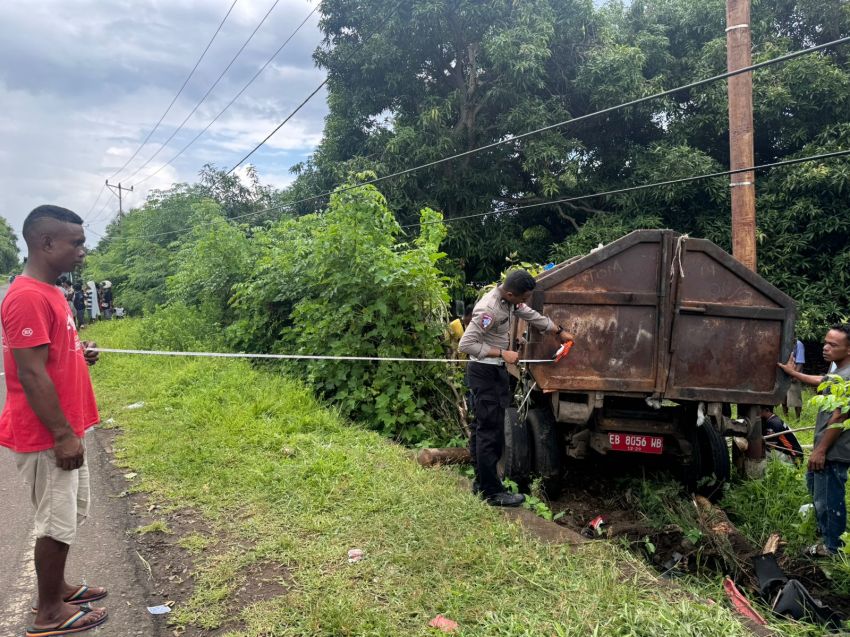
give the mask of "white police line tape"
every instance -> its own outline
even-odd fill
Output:
[[[87,350],[103,353],[160,356],[222,358],[268,359],[283,360],[316,360],[349,361],[398,362],[465,364],[473,362],[467,359],[419,358],[387,357],[347,356],[317,355],[283,354],[266,354],[244,353],[209,352],[170,351],[119,349],[96,347]],[[552,363],[552,359],[521,359],[517,363]]]

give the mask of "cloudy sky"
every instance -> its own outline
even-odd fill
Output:
[[[41,203],[56,203],[81,213],[95,232],[102,232],[110,217],[117,212],[117,199],[102,187],[106,179],[135,187],[124,207],[140,204],[150,188],[164,188],[176,181],[193,181],[205,162],[228,169],[260,141],[325,78],[310,56],[321,40],[317,12],[239,99],[188,150],[150,179],[142,181],[172,158],[216,116],[315,7],[315,0],[280,0],[237,60],[179,133],[143,168],[200,100],[272,6],[276,0],[238,0],[193,77],[150,140],[124,170],[114,175],[139,147],[176,94],[234,0],[3,0],[0,4],[0,212],[19,234],[25,214]],[[281,187],[291,181],[289,166],[307,157],[319,142],[327,106],[323,90],[251,158],[264,181]]]

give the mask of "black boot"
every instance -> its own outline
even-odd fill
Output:
[[[521,505],[525,501],[525,496],[521,494],[515,494],[507,492],[501,492],[487,497],[487,502],[493,506],[508,507],[516,507]]]

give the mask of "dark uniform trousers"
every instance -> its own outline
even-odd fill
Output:
[[[498,475],[497,465],[501,457],[504,443],[504,424],[505,410],[510,403],[510,389],[508,372],[505,366],[482,363],[470,362],[467,371],[467,382],[474,398],[474,419],[472,423],[470,439],[470,453],[475,467],[476,477],[481,490],[486,497],[505,491]]]

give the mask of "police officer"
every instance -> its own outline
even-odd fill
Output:
[[[524,495],[505,492],[498,475],[497,465],[502,453],[504,434],[504,415],[511,398],[508,374],[504,364],[517,362],[519,354],[510,349],[509,337],[511,321],[514,316],[524,320],[537,330],[557,334],[562,342],[573,340],[573,336],[551,320],[525,305],[536,285],[535,279],[525,270],[517,270],[509,273],[502,284],[484,296],[474,307],[472,319],[459,344],[459,350],[470,357],[467,372],[467,381],[474,398],[474,418],[470,440],[470,450],[475,468],[476,478],[475,490],[484,496],[489,503],[496,506],[519,506],[524,500]]]

